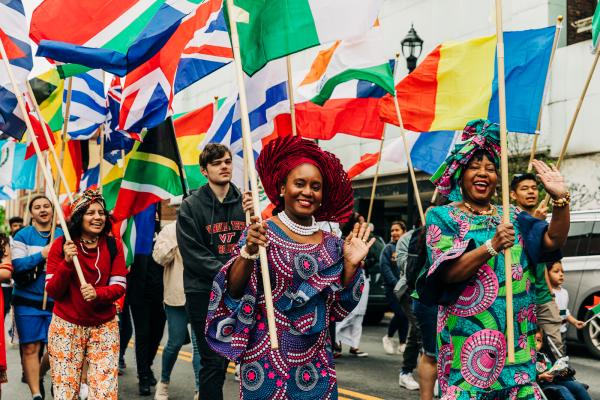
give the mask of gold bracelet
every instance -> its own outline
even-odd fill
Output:
[[[553,199],[552,198],[551,203],[553,207],[561,208],[565,207],[570,204],[571,196],[570,198],[570,194],[567,190],[567,192],[557,199]]]

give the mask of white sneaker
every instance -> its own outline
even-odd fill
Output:
[[[439,382],[437,379],[434,386],[434,397],[438,398],[440,397],[439,388]]]
[[[392,340],[389,336],[385,335],[382,339],[382,343],[385,353],[391,355],[395,353],[394,349],[394,345]]]
[[[199,392],[195,392],[194,399],[194,400],[198,400],[200,399],[199,394]]]
[[[406,343],[400,343],[397,348],[397,354],[403,354],[405,351],[406,347]]]
[[[417,390],[419,389],[419,385],[415,380],[412,374],[404,374],[400,373],[399,376],[399,383],[400,387],[403,387],[409,390]]]
[[[237,364],[235,365],[234,380],[239,382],[240,380],[240,364]]]
[[[86,383],[82,383],[80,387],[79,396],[79,400],[87,400],[89,395],[89,387]]]
[[[154,400],[168,400],[168,383],[165,383],[161,381],[157,383]]]

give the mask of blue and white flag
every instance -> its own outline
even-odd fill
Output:
[[[90,167],[84,172],[80,181],[80,191],[82,192],[86,190],[95,185],[98,185],[99,171],[99,167],[98,163],[95,167]]]
[[[28,24],[25,15],[23,5],[21,0],[0,0],[0,28],[12,43],[18,47],[24,56],[19,58],[11,58],[9,55],[9,62],[16,79],[23,86],[19,89],[25,93],[25,83],[32,68],[33,64],[31,50],[29,43],[29,39]],[[0,131],[20,141],[26,129],[24,118],[19,108],[15,94],[6,69],[2,66],[0,69]]]
[[[97,69],[72,77],[72,86],[70,112],[68,126],[68,133],[72,140],[83,140],[90,139],[98,129],[100,125],[104,123],[107,116],[107,100],[104,92],[103,71]],[[67,91],[63,92],[63,113],[66,109]]]
[[[420,134],[411,151],[411,158],[414,168],[421,170],[429,174],[434,174],[439,167],[445,160],[453,146],[457,138],[460,138],[461,131],[438,131],[436,132],[424,132]]]
[[[0,186],[5,186],[10,189],[25,189],[32,190],[35,185],[35,176],[37,161],[37,156],[33,156],[26,160],[25,157],[27,144],[23,143],[18,143],[12,140],[0,140]]]
[[[250,126],[255,160],[262,149],[262,139],[274,132],[274,120],[277,115],[288,113],[290,108],[287,87],[287,71],[285,59],[278,59],[271,62],[251,77],[245,76],[245,82],[249,112]],[[234,169],[233,182],[239,185],[243,180],[243,155],[242,134],[238,90],[236,87],[217,113],[203,141],[198,148],[202,149],[207,143],[221,143],[227,145],[231,150],[233,155]]]

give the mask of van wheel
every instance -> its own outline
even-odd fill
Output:
[[[589,351],[590,351],[591,355],[600,360],[600,316],[595,318],[586,325],[582,332],[584,342]],[[585,319],[586,321],[593,316],[593,312],[589,311],[586,314]]]

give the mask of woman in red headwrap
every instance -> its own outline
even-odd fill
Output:
[[[114,302],[125,293],[127,272],[122,244],[110,235],[111,226],[102,196],[97,191],[87,190],[71,204],[71,217],[68,228],[74,240],[65,242],[64,236],[55,240],[49,252],[46,279],[46,291],[54,300],[53,316],[48,335],[48,345],[55,398],[73,400],[78,398],[84,361],[88,364],[88,375],[89,396],[94,399],[118,399],[118,384],[119,332]],[[74,255],[78,258],[86,283],[81,285],[73,264]]]
[[[274,216],[261,224],[254,218],[239,243],[233,257],[216,276],[211,293],[207,323],[207,341],[214,350],[231,359],[240,362],[240,396],[244,399],[323,399],[337,397],[336,375],[328,332],[329,322],[343,319],[357,304],[360,299],[364,282],[363,272],[359,267],[373,241],[367,241],[370,232],[366,224],[356,224],[352,233],[344,240],[319,229],[317,221],[346,222],[353,208],[353,195],[350,181],[338,159],[332,154],[322,150],[314,142],[294,137],[284,137],[271,142],[264,148],[257,160],[257,169],[267,196],[275,206]],[[279,348],[275,350],[270,348],[258,253],[259,246],[266,246],[267,250]]]

